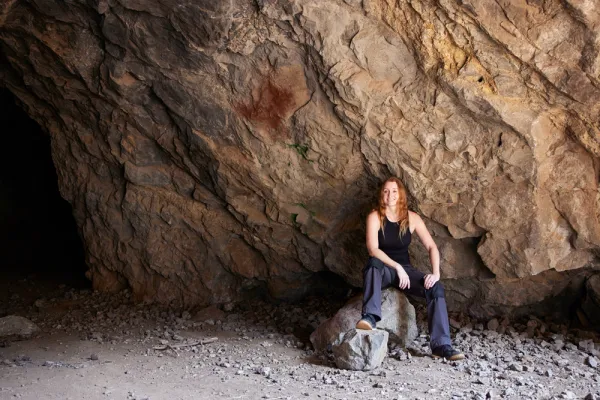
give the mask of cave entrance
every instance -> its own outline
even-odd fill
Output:
[[[83,246],[78,234],[71,207],[59,194],[56,172],[52,161],[49,136],[17,105],[15,96],[5,88],[0,88],[0,122],[2,129],[0,152],[0,283],[0,292],[8,296],[11,291],[13,296],[17,286],[33,286],[41,282],[52,285],[61,284],[80,289],[91,286],[84,275],[86,270]]]

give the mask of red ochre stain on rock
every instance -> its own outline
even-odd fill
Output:
[[[276,85],[268,79],[264,84],[258,88],[257,93],[247,104],[241,103],[236,106],[239,113],[246,119],[256,124],[265,126],[271,129],[276,129],[282,124],[286,117],[293,107],[294,103],[294,95],[291,90],[287,90]]]

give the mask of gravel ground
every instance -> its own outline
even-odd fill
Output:
[[[329,298],[309,298],[300,304],[272,304],[259,300],[198,313],[134,303],[127,291],[112,295],[62,287],[43,293],[32,291],[20,295],[15,288],[0,308],[0,316],[14,314],[26,317],[41,327],[41,333],[28,340],[2,343],[0,349],[0,399],[192,399],[207,398],[230,399],[487,399],[600,399],[599,333],[572,329],[533,318],[522,321],[497,320],[473,321],[463,315],[451,315],[455,347],[465,352],[467,359],[455,363],[429,357],[424,308],[417,304],[418,322],[421,334],[406,350],[392,346],[381,368],[368,372],[345,371],[336,368],[331,355],[314,355],[308,338],[313,329],[343,306],[344,300]]]

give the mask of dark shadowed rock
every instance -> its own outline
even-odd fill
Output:
[[[219,320],[224,321],[227,315],[227,314],[217,307],[213,305],[202,309],[196,312],[191,318],[194,321],[199,322],[203,322],[209,320],[217,321]]]
[[[23,317],[11,315],[4,317],[0,318],[0,338],[25,338],[29,337],[39,331],[39,329],[34,323],[27,319]]]
[[[600,274],[595,274],[588,278],[585,285],[585,295],[581,307],[586,319],[589,324],[600,329]]]

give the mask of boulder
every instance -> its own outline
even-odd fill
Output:
[[[382,292],[382,320],[377,323],[377,328],[389,332],[390,341],[404,346],[417,337],[418,333],[415,310],[405,295],[395,288],[388,288]],[[362,294],[352,298],[331,318],[325,321],[311,334],[310,339],[315,351],[323,352],[339,342],[341,335],[354,328],[361,317],[362,303]]]
[[[1,318],[0,319],[0,339],[17,337],[18,338],[25,338],[29,337],[39,331],[39,328],[34,323],[27,319],[23,317],[11,315]]]
[[[333,347],[334,361],[339,368],[351,370],[365,371],[375,369],[380,365],[387,354],[388,332],[379,329],[368,331],[353,329],[344,334],[341,338],[340,342]]]
[[[199,322],[203,322],[211,320],[216,322],[216,321],[220,320],[222,321],[226,319],[227,314],[220,309],[216,305],[212,305],[199,310],[192,316],[192,321]]]
[[[585,295],[581,307],[587,321],[586,322],[593,327],[600,328],[600,274],[595,274],[587,279],[585,287]]]

